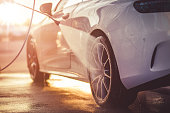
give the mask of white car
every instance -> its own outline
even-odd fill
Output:
[[[170,66],[170,16],[168,12],[170,12],[170,1],[166,0],[91,0],[60,0],[55,8],[52,9],[52,4],[48,3],[41,5],[40,9],[43,13],[47,13],[49,17],[33,29],[27,44],[27,61],[30,74],[34,82],[40,82],[49,78],[50,73],[64,72],[69,73],[76,73],[74,74],[69,74],[63,75],[78,79],[85,80],[85,81],[89,80],[93,96],[97,104],[104,107],[121,106],[126,106],[132,103],[135,98],[138,91],[159,87],[169,82]]]

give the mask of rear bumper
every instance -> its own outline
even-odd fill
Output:
[[[153,54],[151,65],[151,71],[161,71],[170,69],[170,40],[162,42],[157,45]]]

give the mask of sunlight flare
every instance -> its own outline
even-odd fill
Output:
[[[11,25],[20,24],[24,24],[22,23],[26,22],[27,18],[27,13],[26,13],[24,8],[18,5],[13,3],[9,3],[5,2],[5,3],[0,4],[0,22],[3,24],[13,24]]]

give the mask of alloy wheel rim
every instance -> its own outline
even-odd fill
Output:
[[[97,42],[93,48],[92,51],[92,62],[94,62],[94,63],[90,69],[91,77],[90,75],[91,80],[91,84],[92,88],[94,94],[97,99],[103,102],[104,101],[108,98],[110,92],[111,86],[111,79],[112,75],[111,68],[111,61],[109,55],[108,49],[106,49],[105,45],[100,42]]]
[[[28,55],[29,63],[30,70],[31,78],[34,79],[35,79],[35,76],[37,72],[36,73],[37,69],[36,57],[34,53],[29,51]]]

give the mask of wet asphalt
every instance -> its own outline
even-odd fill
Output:
[[[0,74],[0,113],[170,113],[170,88],[166,87],[148,91],[139,92],[137,97],[133,104],[128,107],[129,108],[105,109],[100,107],[95,103],[91,94],[90,87],[88,83],[83,82],[72,79],[67,78],[56,75],[52,75],[49,80],[45,83],[41,84],[34,84],[30,78],[28,73],[7,73],[5,74]]]
[[[99,107],[94,101],[91,92],[89,83],[87,83],[67,78],[56,75],[52,75],[49,80],[45,83],[41,84],[37,84],[33,83],[28,72],[26,64],[26,54],[25,47],[23,51],[17,60],[9,67],[5,70],[0,73],[0,113],[170,113],[170,87],[165,87],[152,90],[139,92],[135,101],[127,108],[121,108],[106,109]],[[0,68],[4,67],[8,63],[13,59],[24,41],[10,41],[8,42],[0,42]]]

